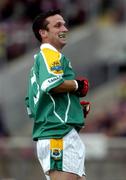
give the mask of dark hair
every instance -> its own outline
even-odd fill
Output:
[[[55,10],[50,10],[46,12],[40,13],[33,21],[32,29],[36,38],[41,42],[42,42],[41,35],[40,37],[39,31],[40,29],[44,29],[47,30],[48,28],[47,29],[48,21],[46,21],[46,17],[47,18],[54,15],[59,14],[61,14],[61,11],[58,9]]]

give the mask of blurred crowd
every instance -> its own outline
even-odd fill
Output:
[[[61,9],[69,27],[71,28],[80,24],[85,23],[89,21],[94,18],[101,16],[105,17],[105,14],[109,14],[115,22],[121,22],[125,20],[125,10],[126,4],[124,0],[68,0],[1,0],[0,3],[0,68],[3,64],[7,63],[31,49],[37,46],[37,43],[32,35],[31,24],[32,21],[37,14],[48,9],[57,8]]]
[[[29,50],[37,46],[37,43],[32,33],[31,27],[31,23],[34,18],[40,13],[47,10],[48,9],[61,9],[63,14],[67,21],[67,24],[71,27],[78,25],[85,22],[86,20],[86,15],[85,8],[83,4],[83,1],[79,0],[52,0],[1,0],[0,3],[0,65],[7,63],[5,62],[9,62],[15,58],[18,57]]]

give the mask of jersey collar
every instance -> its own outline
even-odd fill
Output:
[[[40,47],[41,50],[45,48],[47,48],[53,50],[57,52],[59,52],[55,47],[48,43],[43,43]]]

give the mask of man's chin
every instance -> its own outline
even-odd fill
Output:
[[[67,41],[62,41],[61,43],[64,47],[67,43]]]
[[[61,49],[68,43],[65,41],[59,41],[61,42],[57,44],[57,48],[58,46],[60,50]]]

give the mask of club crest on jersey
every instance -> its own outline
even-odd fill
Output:
[[[56,72],[61,71],[62,71],[62,67],[60,63],[58,62],[60,61],[54,61],[51,66],[50,69],[52,71],[58,71]]]

